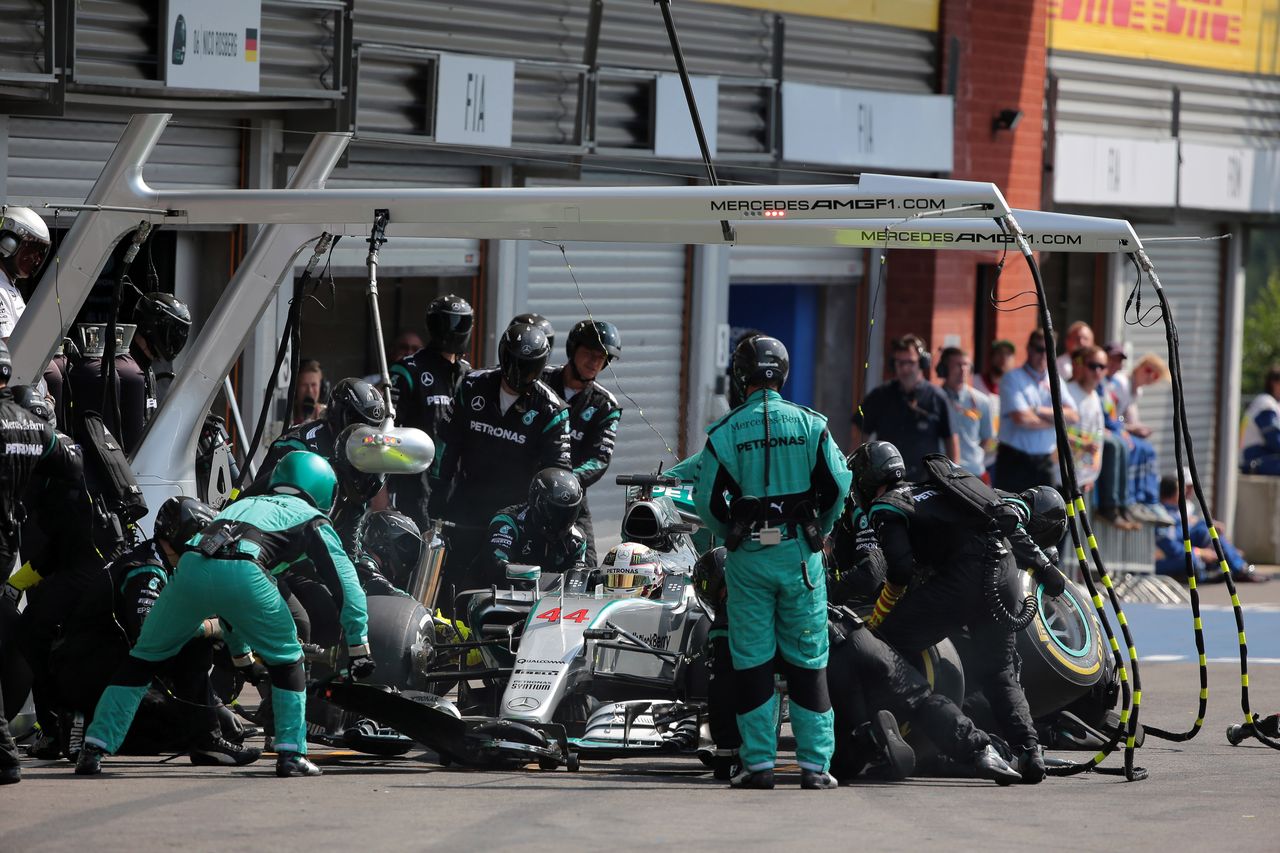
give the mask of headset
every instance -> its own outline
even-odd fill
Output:
[[[928,345],[923,338],[913,334],[907,334],[894,339],[890,343],[890,352],[899,351],[911,347],[915,347],[919,355],[918,364],[923,379],[929,380],[932,363],[932,358]]]

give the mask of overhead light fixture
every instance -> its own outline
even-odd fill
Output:
[[[993,118],[992,125],[992,132],[995,133],[1002,130],[1006,130],[1010,131],[1014,130],[1020,121],[1023,114],[1021,110],[1017,109],[1003,109]]]

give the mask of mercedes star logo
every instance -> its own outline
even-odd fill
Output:
[[[540,705],[540,700],[536,698],[527,696],[523,696],[512,699],[506,703],[507,709],[518,711],[527,711],[535,709]]]

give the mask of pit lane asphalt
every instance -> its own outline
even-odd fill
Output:
[[[426,753],[387,760],[317,750],[313,755],[326,771],[319,779],[276,780],[270,759],[244,769],[194,768],[183,757],[166,763],[151,757],[108,758],[101,778],[75,778],[68,763],[24,762],[24,782],[0,788],[0,851],[105,850],[355,849],[546,850],[651,849],[658,845],[710,849],[919,849],[1023,851],[1036,847],[1078,850],[1277,850],[1280,828],[1274,795],[1280,754],[1252,741],[1233,748],[1225,741],[1224,728],[1239,721],[1239,672],[1228,662],[1210,665],[1210,705],[1205,730],[1190,743],[1174,744],[1150,738],[1135,762],[1151,771],[1149,780],[1127,784],[1122,777],[1090,774],[1005,789],[975,780],[917,779],[902,783],[864,782],[830,792],[801,792],[789,750],[779,756],[787,767],[775,792],[730,792],[694,759],[632,760],[584,764],[583,771],[470,771],[439,768]],[[1183,662],[1143,665],[1142,721],[1181,731],[1194,719],[1198,688],[1197,667]],[[1252,707],[1263,715],[1280,709],[1280,667],[1260,665],[1251,670]],[[1280,602],[1280,583],[1241,590],[1262,612]],[[1057,753],[1080,761],[1086,753]],[[1115,755],[1103,767],[1120,767]],[[1144,633],[1135,625],[1140,651]]]

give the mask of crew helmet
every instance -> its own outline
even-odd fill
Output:
[[[580,320],[570,331],[566,339],[566,354],[571,362],[579,345],[606,353],[606,365],[614,359],[622,357],[622,346],[620,333],[615,324],[605,321]]]
[[[881,441],[866,442],[856,449],[848,458],[847,463],[853,475],[852,489],[860,506],[866,509],[874,499],[877,491],[882,486],[891,486],[905,479],[905,464],[899,451],[892,443]]]
[[[554,348],[556,333],[554,328],[548,319],[541,315],[536,313],[522,313],[512,318],[508,327],[520,324],[533,325],[541,331],[547,339],[549,347]]]
[[[348,426],[362,424],[374,427],[380,426],[386,418],[385,400],[381,392],[370,383],[362,379],[354,378],[345,378],[334,386],[329,396],[325,417],[335,437]]]
[[[551,347],[544,333],[536,327],[528,324],[518,323],[508,327],[499,342],[498,351],[501,376],[516,393],[526,393],[539,380],[548,360]]]
[[[5,206],[0,211],[0,261],[13,279],[21,279],[29,277],[37,271],[43,262],[51,246],[50,232],[42,218],[29,208],[20,206]]]
[[[784,384],[789,372],[789,357],[785,347],[778,339],[765,335],[756,335],[743,339],[735,349],[732,360],[732,377],[740,395],[745,397],[747,388],[758,385],[779,388]]]
[[[692,581],[695,593],[704,608],[713,614],[723,605],[726,590],[725,581],[725,567],[728,553],[726,547],[718,546],[704,553],[695,561],[692,572]]]
[[[560,534],[568,530],[577,520],[581,511],[583,496],[583,490],[577,477],[572,473],[563,469],[549,467],[538,472],[531,481],[529,493],[529,506],[532,519],[546,534]]]
[[[158,358],[169,362],[180,353],[187,342],[192,323],[190,312],[185,303],[166,292],[152,292],[140,297],[135,307],[134,318],[138,333],[142,335]]]
[[[363,554],[374,558],[384,576],[400,589],[406,588],[412,573],[420,561],[424,545],[420,532],[412,520],[400,512],[388,509],[368,513],[365,518],[360,543],[360,550]]]
[[[435,298],[427,308],[425,320],[429,345],[439,351],[457,354],[465,353],[469,346],[474,324],[474,313],[471,305],[460,296],[449,294]]]
[[[1025,523],[1024,528],[1029,536],[1040,548],[1056,547],[1067,531],[1067,518],[1066,505],[1060,493],[1051,486],[1043,485],[1023,491],[1019,496],[1029,509],[1029,518]]]
[[[216,516],[216,512],[205,503],[193,497],[185,496],[176,496],[166,500],[158,509],[154,525],[155,538],[168,544],[176,550],[204,529]]]
[[[295,495],[305,500],[326,514],[332,509],[337,496],[338,482],[332,466],[320,455],[307,451],[292,451],[283,457],[272,472],[269,482],[270,492]]]
[[[12,362],[10,352],[6,342],[0,338],[0,383],[7,384],[12,375]]]
[[[610,550],[603,561],[605,594],[616,597],[650,597],[660,589],[665,575],[656,552],[647,546],[632,542],[624,542]]]
[[[48,399],[33,385],[18,385],[8,388],[12,393],[14,402],[41,420],[51,424],[55,423],[55,413]]]

